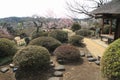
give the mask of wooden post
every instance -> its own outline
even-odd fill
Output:
[[[104,26],[104,18],[102,18],[102,23],[101,34],[103,34]]]
[[[120,18],[117,18],[116,23],[116,27],[115,31],[114,40],[115,40],[119,38],[120,38]]]
[[[110,36],[112,33],[112,19],[110,19],[110,23],[109,34]]]

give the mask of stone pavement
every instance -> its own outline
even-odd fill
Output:
[[[101,41],[99,40],[101,39],[96,39],[84,38],[84,43],[85,43],[87,48],[93,56],[97,58],[99,55],[101,58],[105,50],[108,46],[108,45]]]

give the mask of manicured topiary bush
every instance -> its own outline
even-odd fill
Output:
[[[101,71],[103,76],[108,78],[108,80],[119,80],[120,78],[120,39],[119,39],[115,41],[111,44],[109,46],[104,53],[104,54],[101,61]]]
[[[54,30],[50,32],[49,35],[49,36],[54,38],[58,40],[63,43],[66,42],[67,42],[68,38],[68,33],[66,31],[60,30]]]
[[[0,57],[3,57],[12,56],[16,53],[17,49],[14,42],[8,39],[2,38],[0,38]]]
[[[51,52],[55,50],[57,47],[61,45],[61,42],[51,37],[39,37],[35,39],[34,39],[31,41],[30,41],[29,45],[37,45],[42,46],[46,48]]]
[[[78,61],[80,58],[80,53],[79,49],[78,49],[75,47],[71,45],[61,45],[63,46],[59,46],[59,47],[55,49],[54,53],[57,58],[57,59],[61,59],[65,61],[66,62]]]
[[[35,30],[32,34],[31,38],[32,36],[32,40],[33,39],[43,36],[48,36],[48,32],[43,31],[39,31],[37,34]]]
[[[81,29],[81,25],[77,23],[74,23],[71,28],[73,32],[74,31]]]
[[[69,38],[69,43],[73,45],[78,45],[82,44],[83,38],[82,36],[78,35],[74,35]]]
[[[29,71],[34,70],[46,70],[49,66],[50,60],[50,56],[49,52],[46,48],[39,46],[28,46],[24,48],[19,50],[15,55],[13,59],[13,62],[16,64],[14,65],[20,66],[18,67],[22,70],[31,70]]]
[[[81,29],[75,32],[77,33],[75,34],[80,35],[85,37],[89,37],[93,35],[93,31],[86,29]]]

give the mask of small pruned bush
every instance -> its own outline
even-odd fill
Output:
[[[4,38],[0,38],[0,57],[5,57],[12,56],[16,53],[17,49],[14,42],[8,39]]]
[[[83,37],[79,35],[74,35],[69,38],[69,43],[73,45],[79,45],[80,46],[81,45],[83,41]]]
[[[104,53],[101,61],[101,70],[103,77],[109,78],[107,79],[110,80],[120,80],[120,39],[119,39],[115,41],[109,45],[109,46]]]
[[[85,37],[89,37],[93,35],[95,33],[93,31],[86,29],[81,29],[77,31],[76,30],[76,35],[84,36]]]
[[[33,69],[33,71],[38,70],[40,71],[45,70],[49,67],[50,57],[49,51],[45,48],[40,46],[27,46],[27,47],[20,49],[15,55],[13,59],[13,61],[17,67],[18,65],[20,69],[23,70],[28,70],[32,71]]]
[[[61,45],[63,46],[59,46],[59,47],[55,49],[54,53],[57,58],[57,59],[61,59],[65,61],[66,62],[78,61],[80,58],[80,53],[79,49],[78,49],[75,47],[71,45]]]
[[[81,25],[77,23],[74,23],[71,28],[73,32],[74,31],[81,29]]]
[[[29,45],[35,45],[42,46],[46,48],[51,52],[55,50],[57,47],[61,45],[61,42],[51,37],[40,37],[36,38],[31,41],[30,41]]]
[[[33,39],[44,36],[48,36],[48,32],[43,31],[39,31],[39,32],[34,31],[32,34],[31,38],[32,36],[32,40]]]
[[[60,30],[54,30],[50,32],[49,35],[49,36],[54,38],[58,40],[63,43],[67,42],[68,38],[68,33],[66,31]]]

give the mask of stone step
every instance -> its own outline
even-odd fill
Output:
[[[59,59],[56,61],[60,64],[64,64],[64,61],[60,59]]]
[[[11,63],[10,65],[9,63],[10,68],[14,68],[15,65]]]
[[[59,71],[65,71],[65,69],[64,65],[59,65],[55,67],[54,70]]]
[[[96,62],[95,60],[95,64],[100,65],[100,61],[98,59]]]
[[[51,77],[47,80],[60,80],[60,78],[58,77]]]
[[[16,72],[18,69],[18,67],[14,67],[13,70],[13,72]]]
[[[90,53],[85,56],[88,58],[93,57]]]
[[[55,71],[54,74],[55,77],[63,77],[63,72],[59,71]]]
[[[10,69],[8,67],[4,67],[0,69],[1,72],[4,73],[8,71]]]
[[[96,58],[90,58],[92,57],[88,58],[87,57],[88,61],[93,62],[97,60]]]
[[[50,68],[51,66],[52,68],[55,67],[55,64],[51,63],[53,64],[50,64]]]
[[[83,52],[81,52],[80,55],[81,57],[85,57],[85,53]]]

